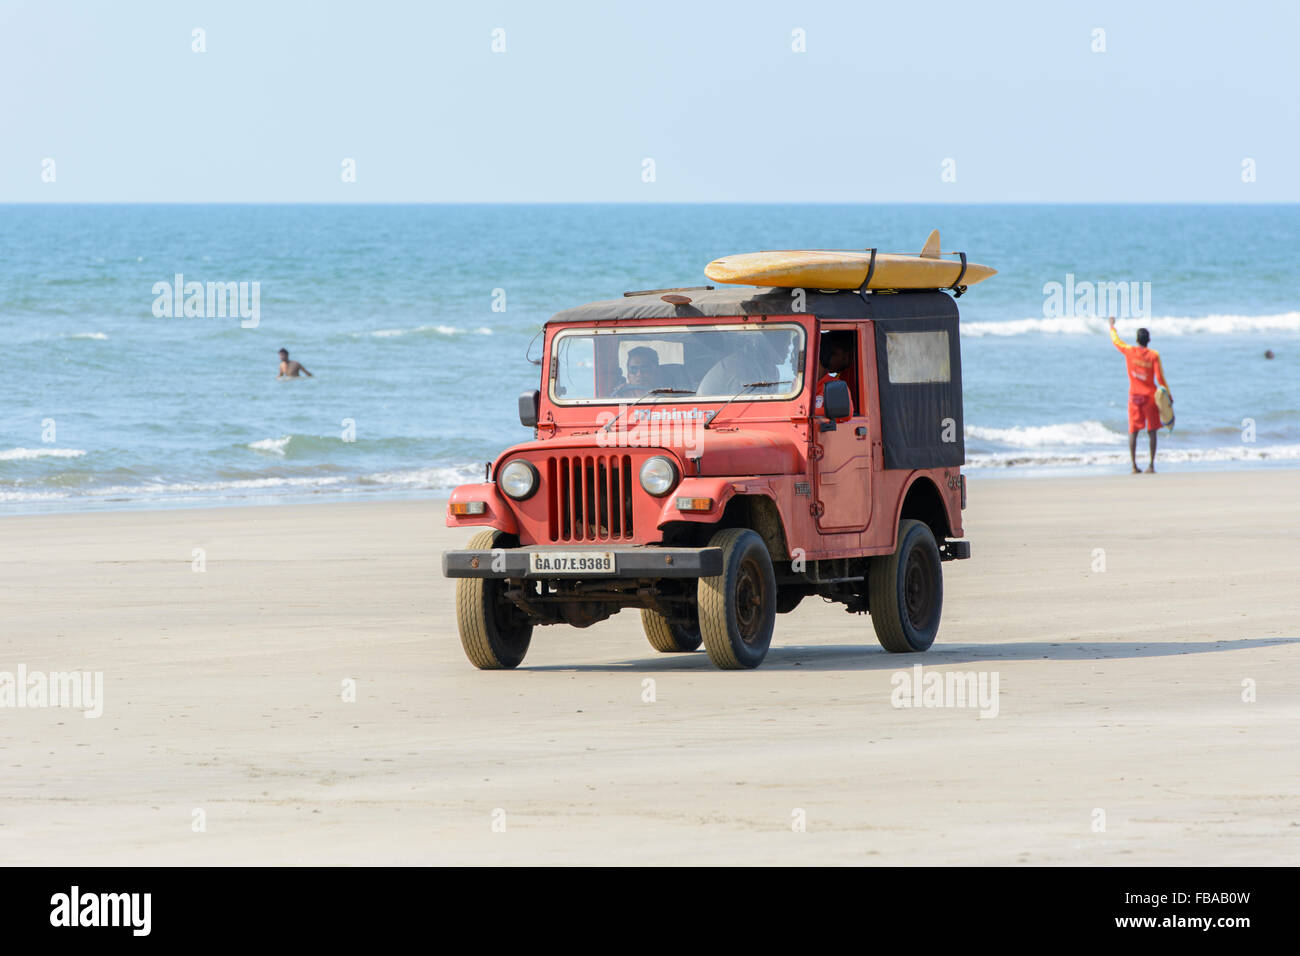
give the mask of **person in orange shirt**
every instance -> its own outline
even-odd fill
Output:
[[[855,342],[854,332],[840,330],[823,333],[820,343],[819,354],[819,377],[815,390],[814,415],[823,415],[824,399],[824,390],[827,383],[838,378],[844,378],[845,373],[853,366],[853,353]],[[852,395],[852,386],[850,386],[850,418],[853,414]],[[847,422],[849,418],[836,419],[840,423]]]
[[[1129,345],[1122,340],[1115,328],[1115,317],[1110,317],[1109,322],[1111,340],[1125,357],[1130,386],[1129,405],[1129,445],[1133,474],[1141,473],[1136,462],[1137,433],[1145,428],[1148,434],[1150,459],[1146,473],[1155,473],[1154,462],[1157,445],[1157,432],[1161,426],[1160,415],[1155,399],[1157,383],[1168,389],[1159,354],[1155,350],[1147,348],[1150,338],[1147,328],[1139,328],[1136,334],[1137,346]]]

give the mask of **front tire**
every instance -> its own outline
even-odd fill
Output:
[[[722,548],[724,565],[719,575],[700,578],[697,586],[700,632],[706,649],[714,665],[722,669],[755,668],[761,663],[769,649],[775,622],[777,589],[770,555],[761,537],[749,529],[723,529],[714,534],[708,546]]]
[[[642,608],[641,615],[643,630],[651,646],[657,651],[664,653],[692,652],[698,649],[702,642],[698,621],[693,628],[673,623],[652,609]]]
[[[456,587],[456,607],[458,628],[463,648],[470,661],[479,669],[513,669],[522,662],[530,646],[533,624],[524,613],[504,597],[506,580],[491,578],[459,578]],[[492,528],[475,534],[466,547],[471,550],[489,550],[505,546],[506,535]]]
[[[923,652],[933,644],[940,624],[943,594],[941,558],[933,533],[925,523],[914,519],[900,521],[897,546],[894,554],[870,558],[868,572],[868,603],[873,626],[879,642],[886,651],[897,653]]]

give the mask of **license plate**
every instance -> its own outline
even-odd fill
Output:
[[[545,552],[533,551],[530,555],[530,574],[560,574],[571,575],[594,574],[611,574],[615,572],[615,561],[613,552],[569,552],[549,551]]]

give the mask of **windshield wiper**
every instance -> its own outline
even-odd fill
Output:
[[[694,390],[686,390],[667,387],[651,389],[637,399],[633,403],[623,406],[615,417],[605,425],[603,431],[608,432],[621,417],[623,412],[635,407],[647,398],[654,395],[673,394],[694,394]]]
[[[762,381],[745,384],[718,409],[702,427],[706,429],[710,429],[722,411],[746,391],[751,388],[770,387],[787,384],[792,384],[792,380],[786,380],[782,381]]]

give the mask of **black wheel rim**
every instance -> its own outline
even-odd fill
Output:
[[[762,628],[764,597],[763,580],[758,563],[754,558],[748,558],[743,561],[738,569],[735,592],[735,614],[738,633],[744,643],[748,645],[754,644],[758,638]]]
[[[918,548],[913,548],[908,555],[904,573],[904,597],[907,617],[913,628],[924,631],[930,624],[937,596],[937,579],[932,563],[926,559],[926,555]]]

